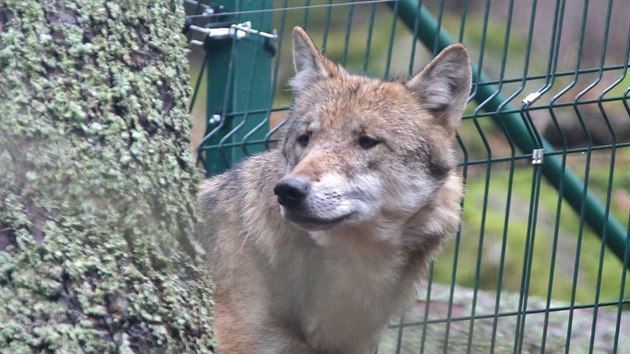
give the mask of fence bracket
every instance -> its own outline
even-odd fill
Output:
[[[206,35],[206,39],[215,40],[235,39],[239,40],[246,37],[250,34],[256,35],[264,38],[267,40],[276,40],[278,36],[275,30],[271,33],[260,31],[252,28],[251,20],[236,24],[230,24],[229,27],[218,27],[210,28],[193,25],[189,25],[188,28],[193,31],[197,31]],[[196,40],[192,40],[188,43],[195,45],[202,46],[206,43],[202,41]]]
[[[527,95],[522,101],[522,103],[528,106],[536,102],[542,95],[540,92],[536,91]]]
[[[536,149],[532,150],[532,164],[535,165],[539,165],[543,164],[544,154],[544,149]]]

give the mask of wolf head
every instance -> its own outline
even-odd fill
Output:
[[[428,203],[456,165],[451,141],[459,125],[471,86],[471,69],[468,53],[464,46],[456,44],[445,49],[419,73],[407,81],[384,81],[351,74],[322,55],[305,32],[297,26],[293,32],[293,57],[296,74],[290,83],[295,92],[281,149],[286,161],[285,175],[275,187],[283,218],[306,230],[320,230],[338,226],[364,224],[380,216],[403,220],[410,217]]]

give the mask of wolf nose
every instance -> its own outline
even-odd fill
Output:
[[[274,187],[274,192],[278,197],[278,203],[286,207],[296,207],[301,201],[305,199],[310,187],[310,182],[306,178],[297,176],[299,177],[290,177],[282,180]]]

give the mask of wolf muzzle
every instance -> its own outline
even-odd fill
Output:
[[[284,177],[274,188],[274,192],[278,198],[278,203],[283,206],[289,208],[298,206],[306,197],[310,188],[310,182],[306,176],[295,176],[293,177]]]

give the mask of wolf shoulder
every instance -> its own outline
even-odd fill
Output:
[[[242,232],[248,214],[255,210],[258,213],[277,209],[273,192],[273,183],[269,182],[278,180],[282,174],[282,157],[279,151],[273,150],[254,155],[239,163],[224,173],[206,179],[201,183],[198,201],[202,217],[200,235],[201,242],[206,250],[212,252],[217,238],[221,234]],[[240,235],[234,235],[237,239]]]
[[[281,176],[282,158],[277,150],[272,150],[249,157],[223,173],[206,179],[201,183],[199,195],[199,204],[204,215],[222,215],[229,214],[234,207],[243,207],[247,195],[258,194],[262,197],[267,192],[267,197],[273,197],[273,192],[271,188],[266,188],[269,182]]]

